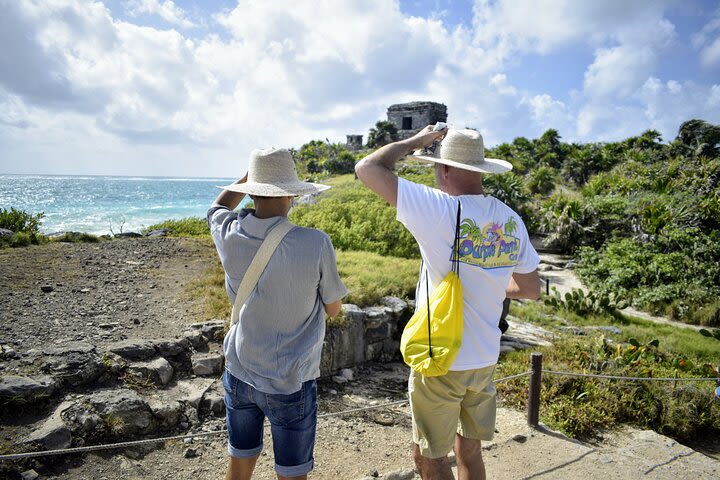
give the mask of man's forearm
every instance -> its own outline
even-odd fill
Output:
[[[245,193],[229,191],[230,190],[223,190],[218,196],[215,201],[216,204],[229,208],[230,210],[234,210],[240,203],[245,196]],[[245,176],[235,182],[235,184],[245,183],[247,180],[247,173]]]
[[[392,170],[397,162],[405,156],[414,150],[408,139],[388,144],[384,146],[362,159],[361,162],[362,163],[369,167],[378,167]]]

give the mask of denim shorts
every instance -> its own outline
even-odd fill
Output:
[[[266,416],[270,422],[276,473],[283,476],[291,477],[304,475],[311,471],[314,465],[313,452],[316,432],[317,414],[317,386],[315,380],[306,381],[298,391],[288,395],[263,393],[225,371],[223,378],[223,383],[225,390],[226,418],[228,434],[228,452],[231,457],[246,458],[258,456],[263,448],[264,420]]]

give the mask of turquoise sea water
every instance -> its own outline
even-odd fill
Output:
[[[41,230],[45,233],[61,231],[77,231],[98,234],[110,233],[110,228],[119,234],[121,223],[123,232],[139,231],[143,228],[166,219],[179,219],[192,216],[204,217],[207,210],[220,191],[216,186],[232,183],[235,179],[211,178],[120,177],[80,176],[0,175],[0,207],[8,209],[12,207],[34,213],[45,212]]]

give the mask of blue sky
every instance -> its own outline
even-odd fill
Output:
[[[273,146],[297,147],[312,139],[345,140],[345,133],[365,134],[393,103],[428,99],[447,104],[450,125],[478,127],[489,146],[511,140],[517,136],[536,137],[549,128],[557,128],[565,141],[587,142],[617,140],[654,128],[672,141],[681,122],[694,117],[720,124],[720,4],[712,0],[542,0],[400,0],[312,0],[272,1],[190,0],[0,0],[0,40],[6,47],[0,57],[0,173],[226,176],[242,175],[251,149]]]

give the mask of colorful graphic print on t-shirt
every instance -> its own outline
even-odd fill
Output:
[[[516,220],[511,215],[504,223],[496,222],[490,222],[482,226],[476,224],[473,219],[465,218],[460,222],[460,238],[458,255],[461,263],[480,267],[486,269],[510,267],[518,265],[518,255],[521,250],[520,241],[518,237],[513,236],[518,227]]]

